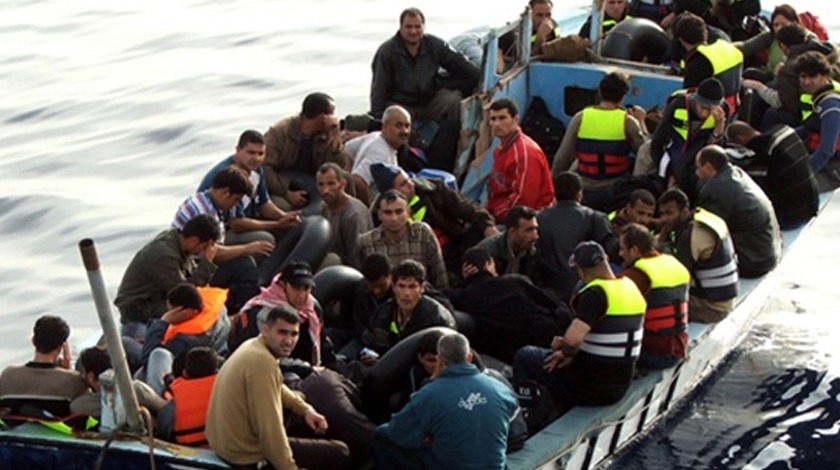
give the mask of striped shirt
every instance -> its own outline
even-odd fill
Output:
[[[214,217],[218,221],[221,237],[218,243],[223,243],[224,239],[225,229],[221,213],[210,196],[209,190],[205,190],[197,193],[185,200],[178,209],[172,223],[172,227],[182,230],[188,221],[197,216],[204,214],[208,214]]]

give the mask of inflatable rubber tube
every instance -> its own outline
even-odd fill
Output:
[[[278,245],[270,256],[260,264],[259,269],[260,284],[264,286],[269,284],[275,274],[281,270],[285,265],[293,260],[298,260],[307,262],[313,270],[318,268],[326,255],[330,244],[331,229],[328,221],[323,216],[310,216],[302,219],[301,223],[287,233],[278,241]]]
[[[316,273],[313,278],[315,285],[312,291],[312,295],[325,307],[337,301],[343,301],[352,299],[356,286],[363,276],[359,271],[351,267],[339,265],[340,266],[331,266]]]
[[[656,64],[662,63],[670,45],[671,41],[667,34],[655,23],[645,18],[629,18],[619,22],[606,36],[601,51],[603,57],[635,61],[640,62],[644,57],[648,58],[647,62]]]
[[[401,389],[411,367],[416,360],[417,344],[424,335],[431,331],[440,331],[444,333],[450,333],[454,331],[445,327],[432,327],[414,333],[400,341],[379,358],[378,362],[369,370],[362,383],[361,391],[363,410],[375,421],[385,413],[390,413],[386,409],[389,398],[395,392]]]

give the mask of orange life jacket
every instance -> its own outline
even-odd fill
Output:
[[[201,335],[211,331],[217,321],[228,296],[228,289],[212,287],[198,287],[197,289],[202,297],[203,303],[203,308],[196,317],[176,325],[170,325],[164,335],[163,344],[165,344],[174,338],[177,334],[188,335]]]
[[[175,413],[173,430],[173,434],[176,442],[183,445],[208,447],[205,432],[206,417],[212,391],[217,375],[216,374],[196,379],[178,378],[170,384],[169,388],[173,397]]]

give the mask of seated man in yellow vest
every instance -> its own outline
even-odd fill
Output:
[[[727,225],[719,216],[702,209],[692,211],[687,196],[680,190],[674,188],[666,191],[659,199],[660,217],[663,227],[657,238],[657,246],[661,251],[670,253],[686,266],[693,280],[689,293],[689,310],[692,322],[713,323],[723,320],[734,307],[734,300],[738,295],[739,279],[734,247]]]
[[[183,371],[168,387],[169,400],[161,409],[157,416],[156,431],[157,437],[184,445],[208,447],[204,430],[211,392],[217,376],[220,363],[220,358],[213,349],[205,347],[197,347],[190,350],[186,355]]]
[[[811,51],[803,54],[797,58],[794,66],[799,78],[802,94],[800,100],[803,105],[802,117],[803,121],[797,132],[811,152],[811,165],[816,177],[819,191],[824,192],[840,187],[840,83],[831,80],[831,70],[829,62],[824,55],[818,52]]]
[[[631,173],[633,169],[632,157],[649,138],[644,124],[645,110],[637,106],[631,106],[629,111],[621,107],[624,97],[629,89],[629,80],[625,75],[613,72],[605,75],[599,84],[600,104],[586,108],[578,113],[572,118],[552,164],[552,177],[570,169],[576,161],[578,174],[582,177],[584,191],[582,203],[596,210],[607,211],[613,183],[620,177]]]
[[[674,26],[674,35],[686,52],[681,61],[681,67],[683,71],[683,88],[688,89],[698,87],[703,80],[709,77],[714,77],[720,81],[724,89],[724,97],[729,105],[729,116],[734,116],[738,109],[743,67],[743,53],[731,43],[720,38],[708,45],[708,32],[705,21],[697,15],[687,12],[679,16]]]
[[[528,345],[516,353],[513,363],[513,381],[516,387],[528,381],[535,381],[548,387],[563,407],[608,405],[616,402],[623,397],[631,383],[635,364],[641,348],[646,300],[633,282],[626,278],[616,278],[610,267],[608,257],[600,245],[590,240],[577,245],[569,262],[574,267],[585,284],[570,302],[576,316],[563,334],[553,338],[549,349]]]
[[[626,268],[621,275],[633,281],[646,298],[647,304],[644,323],[644,333],[638,366],[647,369],[662,369],[674,366],[685,357],[688,338],[687,328],[688,320],[688,291],[691,278],[688,270],[672,255],[660,253],[654,248],[654,238],[648,228],[636,223],[629,223],[622,229],[620,239],[620,254]]]
[[[531,54],[536,55],[542,53],[542,46],[544,43],[560,37],[561,33],[558,25],[552,18],[553,2],[550,0],[529,0],[529,6],[531,9],[532,31],[531,42]]]

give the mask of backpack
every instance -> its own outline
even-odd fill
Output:
[[[553,116],[550,112],[545,102],[541,97],[535,96],[532,100],[523,118],[521,125],[522,131],[536,142],[544,152],[550,164],[554,156],[562,141],[566,128],[562,121]]]
[[[800,22],[805,28],[815,34],[820,41],[828,41],[829,37],[828,32],[824,25],[820,22],[819,18],[808,11],[797,14]]]
[[[532,380],[525,380],[518,384],[515,389],[517,395],[524,419],[527,425],[528,431],[528,435],[532,436],[544,428],[562,414],[557,405],[550,391],[544,385]]]

